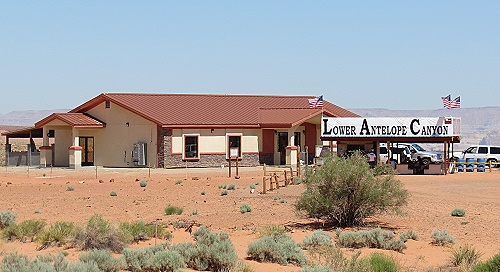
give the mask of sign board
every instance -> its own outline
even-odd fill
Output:
[[[423,117],[381,118],[342,118],[324,117],[322,120],[321,137],[350,137],[354,138],[365,137],[448,137],[460,135],[460,118],[446,117]]]
[[[239,157],[239,148],[237,147],[230,147],[230,157],[232,158]]]

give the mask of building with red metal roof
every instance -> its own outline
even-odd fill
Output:
[[[283,164],[292,165],[297,162],[297,152],[306,151],[313,157],[316,145],[321,145],[321,117],[357,117],[359,116],[325,100],[322,108],[311,109],[308,102],[313,96],[224,95],[103,93],[66,113],[54,113],[36,123],[34,128],[43,131],[43,144],[40,148],[40,164],[45,165],[78,167],[88,165],[94,165],[114,167],[174,167],[178,166],[209,167],[227,165],[230,157],[239,160],[239,165],[252,166],[263,164]]]

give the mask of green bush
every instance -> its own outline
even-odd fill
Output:
[[[151,238],[154,238],[157,233],[157,238],[163,239],[164,238],[169,237],[169,233],[163,226],[159,225],[158,226],[146,224],[144,221],[139,221],[132,223],[124,222],[120,224],[118,229],[123,241],[127,243],[137,242],[147,240]]]
[[[175,184],[178,185],[182,185],[182,180],[177,180]]]
[[[185,267],[184,259],[179,252],[165,249],[165,245],[158,245],[144,248],[134,249],[126,249],[123,251],[123,255],[126,265],[126,269],[133,272],[146,271],[175,271],[178,269]]]
[[[391,174],[378,176],[370,169],[365,157],[356,152],[352,157],[338,157],[331,155],[325,159],[323,166],[318,168],[314,171],[307,169],[305,178],[306,189],[295,204],[296,210],[312,218],[324,219],[328,222],[343,227],[347,227],[362,224],[367,217],[372,216],[378,213],[391,211],[398,212],[400,207],[406,204],[409,193],[403,188],[403,184]]]
[[[400,234],[400,240],[406,243],[407,240],[411,239],[416,241],[417,239],[418,241],[418,234],[416,232],[412,231],[408,231]]]
[[[460,208],[454,208],[456,209],[452,210],[451,215],[453,216],[460,217],[464,217],[465,215],[465,210]]]
[[[333,242],[330,234],[327,233],[322,230],[315,230],[311,236],[306,236],[303,241],[301,245],[303,249],[309,249],[321,246],[333,244]]]
[[[114,196],[112,197],[117,196],[117,193],[113,191],[111,193],[110,191],[110,196]]]
[[[360,248],[365,247],[376,248],[381,249],[392,250],[400,252],[407,248],[402,240],[394,240],[395,234],[391,231],[385,231],[379,228],[376,228],[371,230],[351,231],[345,231],[343,232],[339,229],[337,229],[337,245],[341,247],[354,248]]]
[[[8,211],[2,212],[0,210],[0,229],[2,229],[6,227],[15,223],[17,216],[18,215],[14,214],[7,210]]]
[[[221,190],[221,196],[225,196],[229,193],[228,192],[227,190],[223,190],[222,192]]]
[[[67,188],[67,191],[74,191],[75,187],[74,189],[74,186],[69,185]]]
[[[36,242],[42,245],[38,248],[43,249],[53,245],[61,246],[67,243],[72,238],[75,231],[76,227],[74,223],[66,222],[56,222],[47,229],[43,231],[36,237]]]
[[[235,249],[226,233],[222,233],[210,232],[205,226],[201,226],[200,228],[193,232],[193,238],[195,239],[195,243],[182,243],[171,246],[169,249],[179,252],[183,256],[186,263],[189,268],[197,270],[224,271],[229,271],[235,267],[238,258]]]
[[[247,255],[251,259],[262,262],[267,262],[278,263],[282,265],[291,264],[302,266],[307,263],[307,259],[304,253],[298,245],[293,240],[289,235],[277,234],[272,236],[265,236],[250,243],[247,249]]]
[[[398,266],[393,259],[385,255],[377,253],[376,253],[369,255],[368,259],[371,269],[371,271],[376,272],[395,272],[399,271],[399,267]]]
[[[101,268],[100,270],[96,263],[84,263],[79,261],[69,265],[65,272],[83,272],[81,271],[88,272],[102,272]]]
[[[140,183],[140,187],[146,187],[147,185],[147,181],[143,180],[141,180]]]
[[[202,190],[201,195],[205,195],[206,193],[207,192],[203,191]]]
[[[234,184],[230,184],[227,186],[227,190],[235,190],[236,189],[236,185]]]
[[[256,184],[253,184],[253,183],[248,186],[252,189],[256,189]]]
[[[52,255],[40,255],[33,259],[28,258],[26,255],[22,255],[15,253],[6,255],[3,259],[1,267],[1,271],[8,272],[24,272],[39,271],[50,272],[67,271],[68,263],[62,254]]]
[[[444,246],[448,244],[454,244],[455,242],[455,240],[453,236],[448,235],[448,230],[445,229],[443,230],[434,229],[434,230],[431,236],[432,241],[431,243],[435,245],[442,246]]]
[[[30,219],[23,222],[19,224],[14,224],[10,225],[6,228],[4,230],[3,234],[5,239],[12,240],[18,240],[22,242],[26,242],[29,237],[31,243],[35,238],[43,229],[46,225],[46,221]]]
[[[240,212],[242,213],[251,212],[252,210],[251,206],[248,204],[241,204],[239,208]]]
[[[496,272],[500,271],[500,254],[496,254],[486,261],[486,262],[476,265],[472,271],[475,272]]]
[[[110,251],[106,250],[96,249],[92,249],[85,253],[82,253],[79,258],[81,262],[86,263],[96,263],[99,269],[105,272],[114,272],[119,271],[125,268],[125,262],[123,258],[119,258],[115,259]]]
[[[75,244],[83,250],[98,249],[108,249],[114,252],[121,252],[124,247],[124,243],[121,238],[117,229],[113,226],[99,214],[95,214],[89,218],[86,226],[75,234]]]
[[[166,215],[174,215],[174,214],[178,215],[182,214],[183,210],[183,208],[175,206],[169,204],[165,209],[164,211]]]
[[[450,258],[450,263],[454,266],[459,267],[469,268],[466,270],[471,270],[470,268],[474,267],[479,261],[479,260],[482,255],[482,253],[477,250],[473,247],[467,244],[460,246],[452,251],[452,255]]]

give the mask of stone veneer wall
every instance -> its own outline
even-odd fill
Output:
[[[211,154],[201,155],[199,160],[191,161],[183,161],[181,154],[171,155],[172,145],[172,130],[159,127],[158,130],[158,168],[173,167],[187,167],[198,167],[220,167],[221,165],[228,166],[229,163],[225,154]],[[239,161],[239,166],[257,166],[264,163],[268,164],[272,164],[273,160],[272,154],[243,154],[243,159]],[[233,165],[236,165],[233,160]]]

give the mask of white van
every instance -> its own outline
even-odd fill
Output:
[[[496,163],[500,161],[500,146],[478,145],[473,145],[475,146],[471,146],[458,155],[457,153],[457,157],[460,158],[464,159],[473,158],[476,160],[479,158],[486,159],[487,164],[488,162]],[[496,165],[497,167],[500,165]]]

